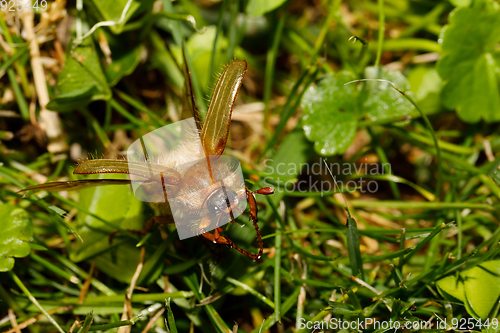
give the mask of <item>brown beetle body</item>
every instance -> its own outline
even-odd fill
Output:
[[[201,118],[194,104],[190,75],[184,56],[185,89],[187,97],[185,103],[194,113],[199,140],[188,140],[166,154],[144,161],[134,161],[99,159],[82,162],[75,170],[74,174],[124,173],[145,179],[140,188],[151,199],[150,204],[168,218],[175,205],[175,213],[185,216],[187,221],[199,221],[177,227],[191,229],[211,242],[229,246],[256,260],[261,258],[263,251],[263,245],[257,222],[257,205],[253,193],[268,195],[275,191],[270,187],[251,192],[245,187],[244,181],[236,176],[234,165],[219,157],[223,152],[228,138],[233,105],[245,74],[247,66],[246,61],[233,61],[224,70],[217,81],[203,127],[201,123]],[[228,238],[221,235],[222,230],[218,225],[222,217],[231,220],[245,209],[241,204],[248,201],[249,216],[255,227],[259,244],[259,252],[255,255],[238,247]],[[22,191],[45,189],[51,191],[72,190],[90,186],[125,184],[131,184],[131,180],[101,179],[99,180],[84,180],[65,182],[53,182],[29,187]],[[163,219],[160,215],[147,222],[143,230],[148,230],[153,223]],[[205,231],[216,220],[213,234]],[[150,174],[161,175],[158,179],[153,179]],[[167,191],[171,197],[167,201]]]

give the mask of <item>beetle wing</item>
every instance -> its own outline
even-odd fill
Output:
[[[241,86],[243,78],[246,72],[247,64],[245,60],[231,62],[223,71],[218,80],[214,89],[212,97],[201,133],[201,139],[205,152],[206,156],[217,156],[223,153],[228,137],[231,118],[234,103],[238,92]]]
[[[53,192],[63,191],[70,190],[79,190],[84,188],[91,187],[109,185],[128,185],[131,183],[130,180],[124,179],[90,179],[88,180],[67,181],[57,182],[50,182],[48,183],[30,186],[18,192],[19,193],[24,193],[28,191],[36,191],[45,190]]]
[[[93,160],[88,160],[83,162],[78,165],[73,174],[95,174],[114,173],[133,174],[151,180],[158,179],[158,175],[162,175],[165,183],[171,185],[176,185],[180,183],[181,179],[181,175],[176,170],[162,165],[143,162],[136,162],[123,160],[103,159],[97,159]]]

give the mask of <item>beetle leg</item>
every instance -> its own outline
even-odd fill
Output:
[[[220,235],[219,228],[216,228],[214,231],[214,238],[213,243],[217,243],[220,238]]]
[[[244,213],[244,211],[238,206],[235,207],[231,209],[230,214],[230,222],[239,226],[239,227],[243,227],[246,225],[238,223],[234,220],[236,215],[236,217]],[[240,200],[246,199],[246,193],[242,193],[244,194],[238,196]]]
[[[223,231],[222,228],[219,227],[219,222],[223,214],[220,214],[217,220],[216,225],[214,231],[214,243],[217,243],[220,237],[220,233]]]
[[[217,221],[217,224],[213,234],[212,233],[204,232],[204,228],[201,228],[201,226],[206,224],[203,219],[199,229],[201,236],[210,241],[217,244],[226,245],[235,249],[241,253],[251,258],[255,261],[261,259],[263,252],[263,244],[259,228],[257,222],[258,222],[257,215],[258,210],[257,207],[257,203],[253,194],[255,193],[259,194],[268,195],[274,193],[274,189],[269,187],[264,188],[256,191],[250,191],[246,188],[246,193],[240,196],[243,197],[246,195],[249,205],[249,217],[252,221],[256,231],[259,244],[259,252],[255,254],[248,252],[242,249],[232,242],[228,237],[222,236],[220,234],[223,230],[218,226],[220,215]],[[237,223],[232,220],[231,221],[233,223]]]
[[[211,225],[211,218],[208,216],[203,216],[199,226],[198,225],[198,230],[199,234],[203,234],[205,233],[207,228]]]
[[[254,254],[246,251],[242,249],[235,244],[228,238],[224,236],[219,236],[218,240],[216,242],[214,234],[209,233],[207,232],[208,233],[203,233],[200,235],[212,242],[223,245],[226,245],[235,249],[241,253],[253,259],[255,260],[253,261],[259,260],[262,256],[262,247],[260,250],[257,254]]]
[[[259,228],[257,222],[258,222],[257,213],[258,212],[255,198],[252,191],[251,193],[247,188],[247,198],[249,205],[249,217],[252,221],[257,234],[257,238],[259,243],[259,248],[258,258],[259,260],[262,255],[263,251],[263,244]]]
[[[228,245],[228,246],[232,247],[243,254],[255,260],[259,260],[262,256],[263,252],[263,243],[261,237],[260,231],[257,222],[257,205],[254,197],[252,192],[246,190],[246,194],[249,205],[249,216],[253,223],[256,231],[259,244],[259,252],[256,254],[250,253],[242,249],[235,244],[228,238],[220,235],[220,228],[215,228],[214,234],[208,233],[202,233],[202,236],[211,241],[218,244]]]

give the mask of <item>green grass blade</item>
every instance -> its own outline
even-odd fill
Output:
[[[360,248],[358,231],[356,221],[352,217],[348,216],[346,224],[347,242],[347,246],[352,273],[353,276],[360,276],[364,280],[363,262],[361,256]]]
[[[88,332],[93,321],[93,313],[92,311],[86,315],[84,322],[82,326],[78,331],[78,333],[86,333]]]
[[[170,302],[171,300],[169,297],[166,302],[167,314],[167,318],[166,320],[168,324],[169,332],[172,333],[176,333],[178,332],[177,329],[174,316],[172,311]]]

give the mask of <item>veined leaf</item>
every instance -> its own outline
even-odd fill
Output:
[[[93,43],[92,38],[86,38],[83,43],[75,47],[68,47],[68,51],[64,68],[58,78],[58,82],[55,88],[55,95],[46,107],[50,110],[59,111],[69,111],[86,105],[92,101],[97,100],[107,100],[112,96],[105,76],[101,67],[100,62]]]
[[[304,111],[303,122],[303,126],[307,139],[314,142],[314,147],[316,152],[322,155],[327,156],[343,153],[354,139],[357,127],[357,116],[355,110],[355,85],[343,85],[346,83],[355,79],[353,74],[344,70],[337,75],[330,75],[326,76],[315,86],[310,87],[303,96],[301,105]]]
[[[28,214],[24,209],[15,207],[8,204],[0,204],[0,224],[1,228],[0,237],[0,272],[10,271],[14,265],[14,257],[21,258],[27,256],[30,252],[31,248],[28,242],[31,238],[33,233],[33,226],[30,218]]]
[[[413,105],[397,91],[390,86],[389,82],[377,81],[378,80],[386,80],[391,82],[397,87],[405,92],[409,91],[410,87],[409,83],[405,76],[400,71],[389,71],[382,67],[367,67],[365,71],[365,79],[375,79],[371,81],[364,82],[363,90],[361,91],[360,98],[363,102],[363,113],[365,117],[373,120],[377,120],[399,116],[404,117],[409,115],[416,110]]]
[[[141,54],[144,49],[144,44],[135,45],[122,36],[116,36],[109,33],[103,33],[102,38],[106,38],[110,48],[111,54],[111,63],[104,66],[104,72],[110,87],[111,86],[115,86],[123,77],[132,73],[136,68],[141,58]]]
[[[473,123],[483,119],[488,122],[500,121],[500,92],[499,88],[500,80],[500,57],[495,49],[500,41],[500,11],[498,3],[483,1],[475,1],[473,8],[460,7],[450,13],[448,25],[444,27],[440,37],[442,44],[443,55],[437,64],[438,73],[446,82],[442,92],[443,103],[449,108],[456,109],[460,118],[467,122]]]
[[[461,273],[459,276],[453,275],[448,276],[436,282],[438,289],[442,296],[450,300],[454,301],[458,300],[464,303],[465,307],[472,317],[486,319],[493,308],[500,298],[500,261],[496,260],[483,263]]]
[[[487,318],[494,305],[497,303],[500,296],[500,261],[488,261],[462,273],[464,280],[464,287],[466,299],[473,311],[481,318]]]

